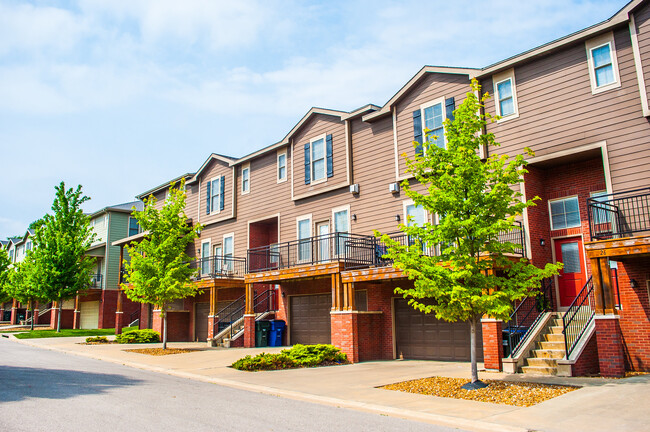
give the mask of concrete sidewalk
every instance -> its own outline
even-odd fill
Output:
[[[397,361],[367,362],[351,365],[254,373],[238,371],[228,367],[234,361],[248,354],[254,355],[260,352],[279,352],[281,348],[240,349],[206,348],[204,343],[169,343],[170,348],[201,348],[197,352],[163,356],[152,356],[123,351],[131,348],[160,346],[160,344],[134,345],[81,345],[85,337],[19,340],[14,341],[38,347],[109,361],[135,367],[252,391],[384,414],[476,431],[629,431],[650,430],[650,414],[647,409],[647,396],[650,392],[650,375],[621,379],[536,377],[483,372],[481,378],[577,385],[583,388],[531,407],[522,407],[436,397],[382,390],[375,387],[406,380],[432,376],[469,377],[469,365],[465,363],[425,361]]]

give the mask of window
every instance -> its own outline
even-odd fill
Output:
[[[594,94],[614,88],[620,87],[620,83],[618,67],[616,59],[616,52],[614,42],[613,35],[611,32],[586,42],[589,71],[592,93]]]
[[[10,250],[9,254],[10,262],[14,262],[14,250],[12,250],[14,249]]]
[[[215,179],[211,180],[210,195],[210,212],[219,212],[220,208],[220,190],[221,192],[220,177]]]
[[[515,83],[514,69],[510,69],[493,76],[492,78],[494,85],[495,98],[496,114],[502,118],[498,121],[503,121],[518,117],[518,110]]]
[[[211,250],[210,244],[210,240],[201,243],[201,258],[200,271],[202,276],[210,274],[210,248]]]
[[[506,116],[514,114],[514,104],[512,92],[512,80],[508,79],[497,84],[497,90],[499,101],[499,110],[502,116]]]
[[[129,238],[130,236],[137,235],[140,231],[139,223],[135,217],[130,216],[129,219],[129,229],[128,234]]]
[[[311,142],[312,155],[311,153],[312,175],[311,173],[312,182],[316,182],[322,180],[326,178],[325,145],[325,137],[321,137],[317,139]]]
[[[551,220],[551,228],[554,230],[576,227],[580,226],[581,222],[579,208],[579,203],[577,196],[549,201]]]
[[[219,245],[215,245],[213,251],[214,251],[213,256],[215,261],[214,263],[215,269],[215,273],[219,274],[222,272],[223,258],[223,253],[222,244],[217,244]]]
[[[278,153],[277,160],[277,182],[281,182],[286,181],[287,177],[287,152]]]
[[[424,142],[428,142],[441,148],[445,148],[445,143],[443,121],[445,120],[444,107],[443,101],[437,101],[421,107],[423,120],[422,125],[423,130]]]
[[[311,261],[311,248],[310,244],[311,230],[311,215],[297,218],[297,227],[299,244],[298,247],[298,261]]]
[[[611,222],[612,211],[614,210],[613,206],[606,204],[608,200],[608,194],[606,191],[592,192],[589,196],[594,200],[591,202],[600,203],[604,204],[597,204],[591,207],[592,209],[591,217],[594,224],[602,224]]]
[[[29,240],[26,244],[25,249],[26,247],[26,252],[31,250],[32,248],[32,242],[30,241]]]
[[[242,194],[247,194],[250,190],[250,165],[244,165],[242,168]]]
[[[224,235],[223,240],[223,267],[224,271],[231,272],[233,269],[234,242],[234,234],[230,234]]]
[[[334,232],[339,233],[349,233],[349,207],[347,206],[343,208],[332,209],[333,214]],[[338,236],[335,246],[335,255],[340,256],[345,252],[345,246],[346,236]]]

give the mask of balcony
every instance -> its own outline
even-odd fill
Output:
[[[389,247],[381,239],[373,236],[360,236],[345,240],[345,256],[344,261],[346,270],[350,270],[371,267],[387,267],[392,266],[394,260],[384,257]],[[525,234],[521,222],[517,221],[515,223],[517,229],[500,233],[498,238],[501,243],[509,242],[515,245],[514,255],[523,257],[526,255],[525,238]],[[402,232],[388,234],[392,240],[397,241],[400,245],[415,244],[415,240]],[[428,256],[436,256],[439,252],[439,246],[433,246],[423,245],[422,250],[422,254]]]
[[[195,260],[190,263],[190,268],[194,268],[199,270],[197,277],[200,279],[235,279],[239,278],[243,279],[246,273],[246,259],[232,256],[212,256],[210,257],[202,258]]]
[[[587,200],[590,235],[592,241],[605,240],[612,240],[650,234],[650,188],[645,188],[592,197]]]
[[[100,289],[102,288],[102,274],[95,274],[91,275],[91,280],[89,286],[89,288]]]

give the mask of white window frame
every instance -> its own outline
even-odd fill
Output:
[[[548,200],[548,211],[550,226],[552,231],[567,229],[576,228],[581,227],[582,223],[582,218],[580,214],[580,201],[578,195],[572,195],[559,198]],[[579,222],[577,225],[564,227],[560,228],[555,228],[553,224],[553,216],[551,207],[551,203],[553,202],[570,200],[571,199],[576,199],[578,202],[578,210]]]
[[[242,177],[241,186],[241,194],[244,195],[250,193],[251,187],[251,176],[250,163],[245,163],[247,164],[242,165],[242,174],[241,179]],[[247,188],[246,185],[244,175],[246,171],[248,175],[247,184]]]
[[[277,153],[277,166],[276,170],[277,178],[277,183],[279,183],[286,182],[288,177],[287,172],[288,174],[288,168],[287,153],[286,149]],[[280,160],[281,156],[284,156],[284,177],[280,177]]]
[[[495,75],[492,78],[494,85],[493,92],[494,90],[495,111],[498,116],[502,118],[496,121],[499,123],[514,119],[519,117],[518,104],[515,76],[513,67],[512,68]],[[514,109],[514,113],[510,114],[504,116],[501,112],[501,106],[500,104],[501,98],[498,92],[498,84],[502,83],[509,80],[511,81],[512,97]]]
[[[444,144],[444,148],[447,149],[447,144],[445,135],[445,131],[444,122],[447,118],[446,113],[445,97],[442,97],[435,100],[430,101],[421,105],[420,107],[421,115],[421,123],[422,133],[423,147],[427,145],[428,141],[427,133],[425,132],[426,128],[425,119],[425,109],[432,107],[439,104],[441,105],[442,119],[443,124],[442,127],[442,137]]]
[[[592,223],[600,225],[601,224],[603,224],[608,223],[613,224],[613,221],[611,219],[611,214],[607,212],[603,211],[604,216],[605,218],[609,218],[611,220],[604,220],[606,221],[598,220],[593,220],[592,218]],[[610,193],[605,190],[602,190],[598,191],[590,192],[590,198],[596,198],[609,195],[609,194]],[[613,229],[613,225],[612,224],[612,229]]]
[[[407,200],[403,201],[403,224],[407,224],[408,220],[407,215],[407,207],[411,205],[415,206],[416,205],[412,199]],[[431,222],[430,221],[430,216],[428,211],[425,207],[424,210],[423,208],[424,212],[425,223]]]
[[[139,223],[135,217],[130,215],[129,217],[127,229],[127,234],[130,234],[127,236],[131,236],[130,231],[131,233],[131,220],[135,220],[138,227],[138,231],[135,235],[139,234],[141,232],[141,228],[139,224]]]
[[[212,251],[211,238],[209,238],[201,241],[201,245],[200,254],[201,263],[199,275],[202,276],[208,274],[209,276],[211,270],[210,265],[209,257],[211,256]],[[208,271],[204,273],[203,264],[205,263],[201,260],[208,257],[207,266]],[[208,256],[206,257],[203,256],[204,246],[206,243],[208,246]]]
[[[330,228],[330,233],[342,232],[349,233],[351,232],[351,219],[350,204],[333,208],[332,208]],[[346,210],[347,214],[347,231],[337,231],[336,224],[335,213],[341,212]],[[343,245],[343,250],[337,252],[338,245],[334,244],[334,256],[339,257],[345,253],[344,247]]]
[[[312,213],[296,217],[296,238],[299,242],[298,246],[297,261],[300,262],[311,261],[311,245],[309,251],[309,257],[303,258],[301,260],[300,253],[300,247],[301,249],[300,240],[301,240],[300,235],[300,231],[299,227],[301,221],[308,220],[309,232],[308,239],[313,237],[313,224]]]
[[[235,236],[234,232],[223,234],[222,243],[222,253],[223,259],[222,266],[222,271],[227,272],[233,271],[232,262],[226,260],[227,257],[234,258],[235,256]],[[231,238],[232,247],[232,251],[229,255],[226,251],[226,239]]]
[[[591,88],[593,95],[620,87],[621,83],[617,59],[617,56],[613,33],[610,32],[585,42]],[[598,86],[597,85],[592,51],[605,45],[609,45],[614,77],[614,82],[606,85]]]
[[[327,143],[326,134],[323,134],[310,140],[310,184],[313,185],[327,182],[328,179],[327,174]],[[313,143],[322,139],[323,141],[323,178],[321,179],[315,180],[314,171],[314,147]]]
[[[216,213],[216,214],[220,213],[220,202],[221,180],[221,176],[216,176],[218,177],[213,177],[210,181],[210,195],[211,193],[210,200],[210,214]],[[216,209],[214,205],[213,205],[215,196],[217,198],[217,202]],[[217,185],[217,188],[215,188],[215,181]]]

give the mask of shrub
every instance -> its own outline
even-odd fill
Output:
[[[160,336],[158,332],[148,329],[141,330],[132,330],[128,331],[116,336],[116,342],[121,344],[144,343],[153,343],[160,342]]]
[[[273,354],[261,353],[253,357],[248,355],[243,358],[236,361],[232,364],[232,367],[239,370],[251,371],[268,370],[274,370],[292,368],[296,367],[294,360],[285,354]]]
[[[286,349],[277,354],[261,353],[253,357],[248,355],[243,358],[236,361],[232,364],[233,368],[246,371],[273,370],[304,367],[312,367],[332,363],[347,363],[347,355],[332,345],[302,345],[298,344],[290,349]]]
[[[90,337],[86,338],[86,343],[107,343],[109,342],[106,336],[97,336],[95,337]]]

